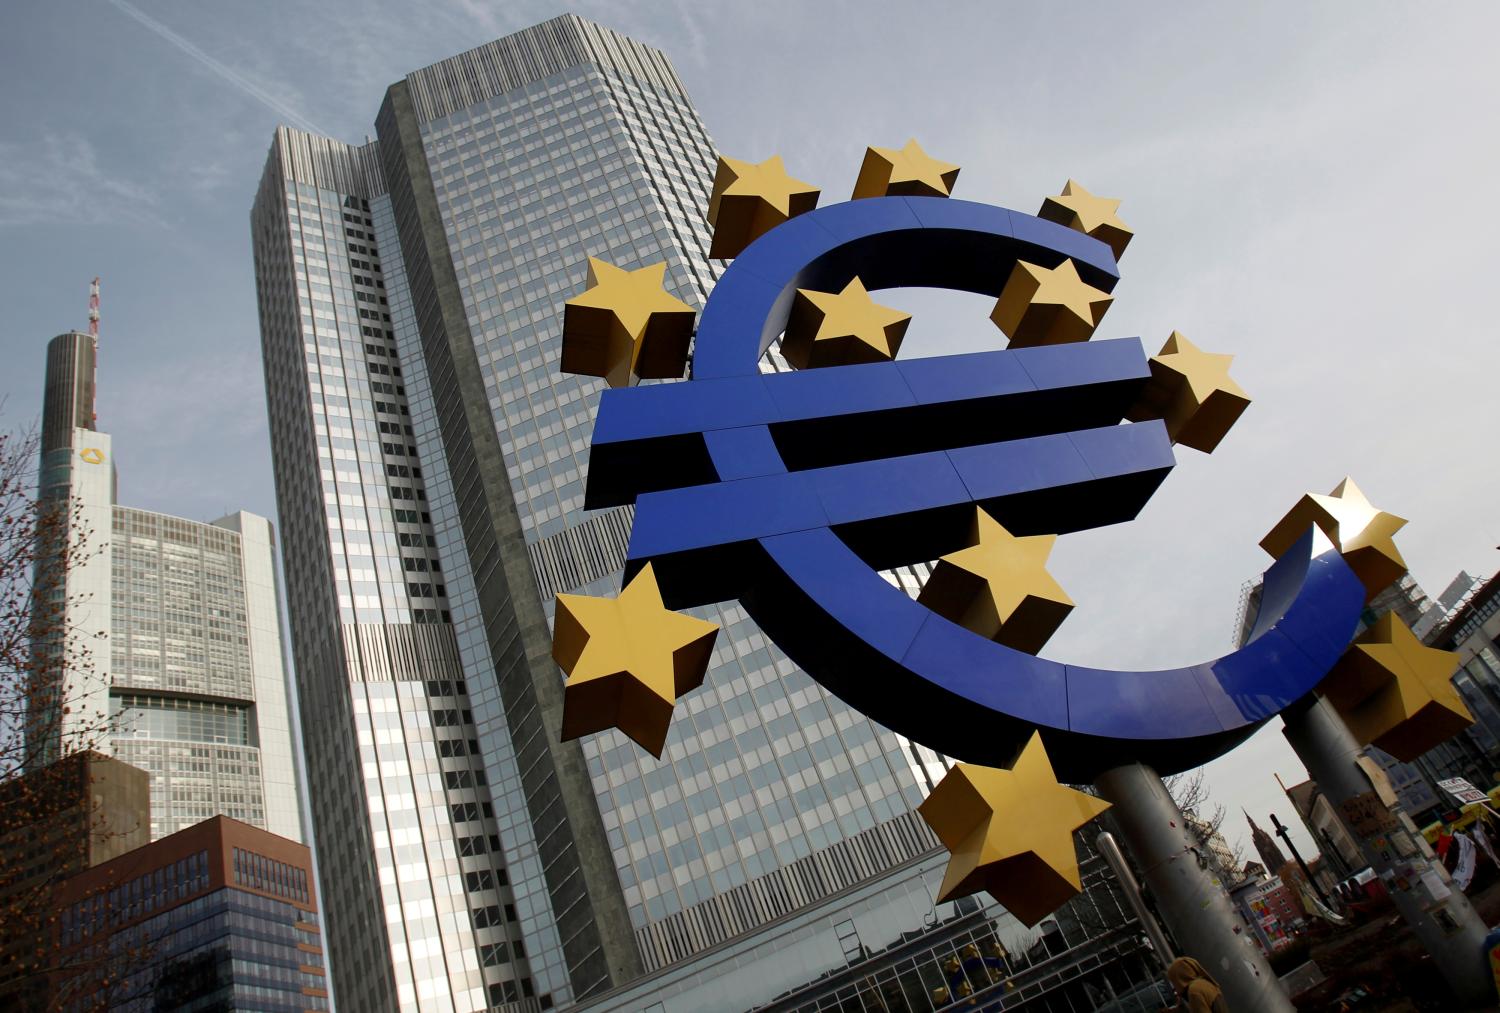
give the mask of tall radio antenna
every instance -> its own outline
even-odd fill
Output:
[[[88,327],[90,336],[94,339],[93,358],[94,362],[93,397],[97,397],[98,353],[98,341],[100,314],[100,280],[96,275],[90,286],[88,318]],[[93,426],[97,429],[97,411],[92,413]]]

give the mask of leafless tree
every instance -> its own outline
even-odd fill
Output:
[[[1239,878],[1244,864],[1244,858],[1241,847],[1228,841],[1221,832],[1226,815],[1226,807],[1213,801],[1206,780],[1204,767],[1163,778],[1166,788],[1181,812],[1188,818],[1188,827],[1225,876],[1232,880]]]
[[[141,826],[117,826],[88,782],[88,764],[54,762],[67,754],[106,747],[110,731],[108,714],[82,710],[78,702],[107,678],[94,659],[106,647],[70,619],[83,600],[68,589],[67,574],[102,549],[76,500],[40,498],[37,493],[39,441],[36,429],[0,432],[0,1007],[47,1009],[61,979],[87,975],[102,1003],[120,976],[118,955],[65,947],[60,932],[62,914],[54,896],[60,881],[83,869],[113,841],[141,839]],[[73,1008],[87,1009],[97,1004],[86,1000]]]

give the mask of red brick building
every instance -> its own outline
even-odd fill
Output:
[[[327,1010],[328,1004],[310,851],[303,845],[219,815],[64,880],[56,890],[60,948],[69,966],[55,981],[63,1008],[91,1006],[102,994],[110,1008],[173,1008],[190,998],[202,1009]]]

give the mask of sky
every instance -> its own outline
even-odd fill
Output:
[[[1491,316],[1497,256],[1490,223],[1469,213],[1493,205],[1500,79],[1491,48],[1500,24],[1495,4],[1087,4],[949,3],[918,10],[911,3],[697,2],[536,3],[450,0],[242,4],[213,0],[11,0],[0,22],[0,427],[23,427],[38,419],[46,340],[86,322],[88,281],[102,277],[99,425],[114,435],[122,503],[206,520],[240,508],[275,517],[247,215],[275,124],[284,121],[355,143],[367,136],[386,87],[412,70],[570,9],[662,49],[671,57],[721,151],[748,160],[782,153],[794,175],[823,186],[826,204],[849,193],[866,145],[896,146],[915,136],[932,155],[963,166],[954,195],[1032,213],[1069,178],[1123,202],[1119,214],[1136,232],[1099,337],[1139,335],[1153,352],[1174,328],[1207,350],[1235,354],[1234,375],[1255,402],[1211,457],[1181,447],[1178,466],[1136,522],[1061,538],[1050,568],[1079,605],[1042,654],[1106,668],[1159,668],[1209,659],[1229,651],[1241,588],[1269,563],[1256,543],[1305,491],[1325,493],[1350,474],[1377,505],[1411,520],[1397,540],[1417,579],[1435,596],[1461,568],[1485,576],[1500,567],[1494,393],[1500,350]],[[1241,806],[1265,825],[1273,809],[1309,844],[1272,775],[1292,783],[1306,776],[1275,721],[1208,770],[1213,797],[1232,811],[1224,831],[1252,857]],[[982,299],[920,291],[881,296],[915,313],[907,351],[929,354],[1000,346]]]

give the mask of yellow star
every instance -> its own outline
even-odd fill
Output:
[[[991,319],[1010,339],[1011,348],[1085,341],[1089,339],[1112,301],[1112,296],[1083,282],[1073,261],[1066,258],[1055,270],[1022,261],[1017,262],[991,314]]]
[[[714,229],[709,256],[715,258],[731,258],[737,256],[757,238],[788,219],[814,209],[820,193],[819,189],[789,176],[779,155],[754,163],[723,157],[719,159],[707,216]]]
[[[917,600],[935,612],[972,631],[1013,648],[1035,654],[1067,616],[1075,604],[1044,567],[1056,540],[1056,535],[1015,537],[981,508],[976,508],[969,547],[939,558]]]
[[[781,347],[782,354],[796,369],[885,361],[894,359],[911,319],[910,314],[874,303],[859,278],[855,277],[838,294],[802,289],[797,290]]]
[[[1165,420],[1169,436],[1175,442],[1207,453],[1213,451],[1251,402],[1248,396],[1230,377],[1229,368],[1234,356],[1204,352],[1174,330],[1156,357],[1150,360],[1151,379],[1138,402],[1127,415],[1133,421],[1158,418]]]
[[[624,270],[598,258],[589,257],[588,289],[565,303],[561,363],[562,372],[605,377],[612,387],[626,386],[635,378],[676,378],[682,376],[696,317],[695,309],[664,289],[666,262],[658,262],[636,270]]]
[[[1351,479],[1346,477],[1329,496],[1306,494],[1259,544],[1274,557],[1282,555],[1313,523],[1334,543],[1365,587],[1367,602],[1406,572],[1407,567],[1391,536],[1408,522],[1402,518],[1375,508]]]
[[[952,856],[939,892],[939,902],[984,890],[1029,927],[1082,890],[1072,833],[1110,807],[1106,801],[1058,784],[1039,734],[1035,732],[1011,771],[968,764],[955,765],[917,810]]]
[[[650,563],[637,574],[615,599],[558,594],[552,655],[566,674],[562,739],[567,740],[615,727],[654,755],[660,758],[676,698],[702,684],[718,629],[717,624],[665,609]]]
[[[1120,259],[1134,232],[1120,220],[1117,214],[1120,200],[1096,196],[1069,178],[1060,195],[1047,197],[1038,213],[1039,217],[1070,227],[1102,241],[1112,249],[1116,260]]]
[[[934,159],[923,150],[914,138],[899,149],[868,147],[852,195],[853,199],[883,196],[916,196],[949,197],[960,171],[959,166]]]
[[[1356,639],[1319,688],[1344,718],[1351,732],[1362,745],[1371,743],[1407,763],[1474,723],[1472,716],[1451,680],[1459,660],[1456,653],[1427,647],[1392,613],[1387,613]]]

